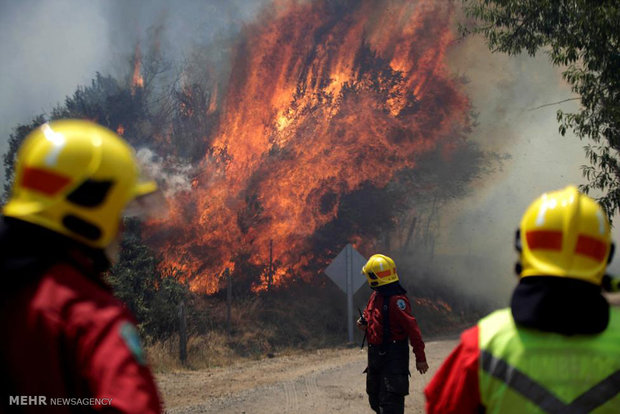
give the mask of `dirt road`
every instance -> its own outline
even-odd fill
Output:
[[[306,413],[318,414],[329,413],[342,413],[346,414],[371,413],[365,392],[365,377],[362,373],[366,365],[366,350],[362,351],[358,348],[325,350],[298,355],[277,357],[231,367],[194,371],[185,371],[158,375],[157,379],[165,401],[168,413],[235,413],[239,414]],[[423,413],[423,398],[422,391],[440,364],[457,342],[456,338],[426,342],[426,349],[430,370],[423,376],[416,372],[413,357],[410,369],[412,373],[409,395],[406,400],[405,414]]]

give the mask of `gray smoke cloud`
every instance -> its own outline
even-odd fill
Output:
[[[0,0],[0,54],[2,61],[0,68],[0,152],[5,153],[10,133],[15,126],[29,122],[38,114],[47,113],[73,93],[78,85],[88,85],[97,72],[117,76],[126,75],[136,44],[157,44],[170,61],[184,61],[196,46],[209,44],[218,39],[234,36],[245,21],[251,20],[266,0],[231,0],[224,2],[217,0],[142,0],[132,1],[118,0],[94,1],[72,0]]]
[[[533,58],[526,55],[511,57],[501,54],[491,54],[481,38],[470,37],[454,48],[451,58],[451,68],[470,79],[467,91],[479,116],[478,124],[470,138],[482,144],[484,149],[511,155],[493,175],[475,183],[476,189],[468,198],[454,201],[443,210],[434,258],[425,264],[444,276],[447,283],[457,286],[465,294],[496,306],[506,305],[517,280],[514,271],[517,255],[514,249],[514,235],[523,213],[532,201],[545,192],[585,183],[580,170],[581,165],[587,164],[582,146],[586,145],[569,132],[564,137],[560,135],[556,118],[556,110],[578,111],[578,100],[555,105],[548,104],[576,97],[561,77],[561,70],[552,66],[544,52]],[[620,268],[617,260],[609,267],[611,272],[617,273]],[[613,240],[620,241],[620,232],[617,227],[613,231]]]

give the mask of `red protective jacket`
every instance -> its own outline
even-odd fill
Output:
[[[391,340],[401,340],[409,338],[409,340],[416,358],[416,362],[425,362],[426,360],[424,349],[425,346],[416,319],[412,314],[410,302],[405,294],[397,294],[390,296],[386,296],[390,299],[389,308],[389,321],[391,336]],[[363,314],[368,324],[366,332],[367,334],[368,343],[374,345],[380,345],[383,341],[383,322],[382,309],[384,296],[374,291],[371,296]]]
[[[478,359],[480,352],[478,345],[478,325],[462,332],[460,343],[445,360],[424,391],[426,398],[426,414],[475,414],[480,412],[481,407],[478,376],[479,363]]]
[[[12,396],[37,396],[39,405],[11,406],[4,400],[0,406],[0,411],[43,412],[59,413],[83,411],[134,413],[148,414],[161,412],[161,405],[156,386],[149,369],[141,359],[141,350],[135,331],[133,318],[104,285],[86,277],[73,267],[66,264],[57,264],[48,269],[38,280],[23,287],[5,305],[0,327],[5,334],[3,338],[1,362],[8,372],[2,372],[5,392]],[[63,402],[59,405],[52,405],[55,398],[74,398],[73,402]],[[106,399],[93,406],[86,404],[89,398]],[[42,406],[40,397],[44,397],[45,406]]]

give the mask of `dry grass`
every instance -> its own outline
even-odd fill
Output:
[[[180,362],[179,355],[179,337],[157,342],[146,347],[146,351],[152,369],[156,372],[166,372],[184,369],[202,369],[211,367],[228,365],[243,358],[234,352],[229,345],[229,340],[226,335],[218,332],[210,332],[200,336],[193,336],[188,339],[187,352],[188,357],[185,366]]]
[[[166,340],[153,342],[145,348],[153,370],[158,373],[182,370],[195,370],[233,365],[244,361],[261,359],[276,355],[289,355],[319,349],[346,346],[346,312],[344,300],[340,292],[315,291],[305,289],[297,291],[273,292],[268,295],[239,298],[234,302],[231,311],[231,334],[226,331],[226,303],[220,299],[203,297],[204,302],[197,304],[198,311],[187,321],[190,332],[187,350],[188,358],[185,366],[179,362],[179,340],[176,334]],[[430,300],[417,300],[411,297],[415,315],[426,338],[453,331],[464,325],[462,316]],[[355,306],[364,307],[367,294],[355,298]],[[360,344],[363,337],[356,329],[354,343]]]

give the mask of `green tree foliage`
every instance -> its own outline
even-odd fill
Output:
[[[29,124],[21,124],[15,127],[10,135],[8,143],[9,145],[8,151],[4,154],[3,159],[4,175],[5,179],[4,183],[2,196],[0,200],[3,205],[6,202],[11,189],[11,187],[14,177],[14,165],[19,147],[27,135],[36,128],[46,122],[44,115],[37,115]]]
[[[464,0],[466,15],[474,19],[473,26],[465,28],[464,32],[481,33],[486,39],[491,50],[514,55],[525,51],[531,56],[542,50],[548,53],[553,64],[564,68],[563,77],[580,97],[581,105],[579,112],[573,113],[557,112],[557,118],[560,124],[559,130],[563,136],[570,127],[580,139],[592,140],[585,148],[590,165],[581,167],[588,183],[581,188],[585,191],[598,190],[604,194],[599,200],[611,218],[620,209],[620,166],[617,158],[620,144],[620,3],[616,0]]]
[[[115,131],[121,126],[124,131],[122,135],[134,145],[145,145],[149,142],[144,133],[144,124],[148,123],[149,113],[145,98],[146,94],[144,88],[132,88],[112,77],[97,73],[89,86],[79,86],[73,94],[65,99],[64,104],[57,107],[52,111],[51,119],[76,118],[92,120]]]
[[[189,300],[190,294],[187,285],[178,282],[174,275],[163,274],[160,270],[158,261],[154,254],[142,241],[140,234],[140,222],[135,219],[126,219],[123,239],[118,263],[108,273],[107,280],[112,286],[117,296],[128,306],[139,322],[139,329],[149,337],[157,339],[165,338],[178,330],[179,323],[178,315],[179,303]]]

